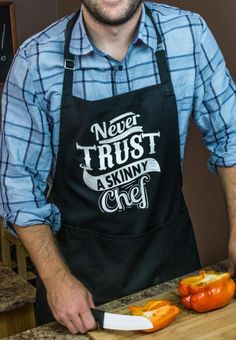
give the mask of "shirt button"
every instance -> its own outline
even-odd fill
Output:
[[[123,70],[123,66],[121,65],[119,65],[118,68],[119,71],[122,71]]]

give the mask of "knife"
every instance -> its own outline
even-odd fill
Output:
[[[123,315],[110,313],[95,309],[91,308],[92,313],[95,319],[99,324],[101,328],[113,330],[122,330],[126,331],[131,330],[141,330],[153,328],[153,324],[147,318],[140,316]]]

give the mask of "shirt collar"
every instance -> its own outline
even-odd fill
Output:
[[[72,32],[72,37],[70,47],[70,53],[77,55],[84,55],[90,53],[96,49],[93,44],[88,37],[83,18],[83,6],[80,11],[79,16],[75,25]],[[142,5],[142,10],[141,17],[138,29],[132,44],[133,45],[139,41],[146,45],[150,47],[156,52],[158,45],[156,37],[156,33],[154,28],[150,19],[146,13],[144,2]]]
[[[138,40],[140,41],[151,48],[152,48],[155,52],[158,46],[158,45],[156,37],[156,32],[150,19],[145,10],[145,6],[143,2],[142,6],[142,10],[141,17],[138,30],[135,38],[133,42],[133,44],[137,42]]]
[[[75,55],[84,55],[89,53],[94,50],[88,37],[83,18],[82,9],[81,7],[81,9],[77,21],[73,29],[71,38],[70,49],[70,53],[74,54]]]

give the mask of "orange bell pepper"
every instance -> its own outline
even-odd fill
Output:
[[[147,318],[152,322],[153,326],[153,328],[145,330],[142,331],[147,332],[152,332],[156,331],[165,327],[179,314],[180,310],[179,308],[174,305],[172,305],[169,301],[163,300],[152,300],[148,302],[143,306],[130,306],[128,307],[131,313],[136,316],[142,316]]]
[[[182,298],[182,303],[187,309],[191,309],[197,312],[205,312],[219,308],[224,306],[229,303],[233,296],[235,292],[235,285],[234,281],[230,277],[230,273],[219,273],[212,271],[200,271],[198,276],[191,276],[184,279],[180,281],[178,289],[179,293]]]

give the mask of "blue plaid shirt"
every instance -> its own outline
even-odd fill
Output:
[[[28,226],[36,224],[49,224],[56,232],[60,227],[60,212],[56,206],[47,202],[46,194],[52,182],[56,162],[59,140],[60,108],[64,66],[63,55],[65,27],[71,16],[62,19],[28,40],[19,48],[5,84],[2,103],[2,126],[0,150],[1,154],[1,174],[0,215],[4,216],[6,224],[16,223],[21,226]],[[164,5],[147,3],[150,8],[162,36],[167,55],[177,101],[181,152],[181,161],[183,157],[190,116],[193,111],[195,122],[202,133],[204,142],[210,151],[209,168],[214,171],[216,167],[236,165],[236,105],[235,86],[225,65],[224,59],[211,32],[202,18],[197,14]],[[73,95],[90,100],[101,99],[155,84],[160,82],[158,69],[154,53],[158,48],[155,31],[143,8],[140,24],[134,39],[124,59],[118,62],[95,47],[88,38],[81,13],[73,32],[70,50],[76,57],[76,68],[74,72]]]

